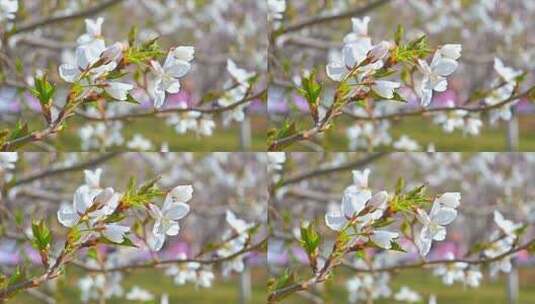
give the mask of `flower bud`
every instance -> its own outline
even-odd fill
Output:
[[[101,55],[101,59],[106,63],[113,62],[118,62],[122,57],[122,55],[123,51],[127,49],[127,45],[123,43],[119,42],[116,42],[104,50]]]
[[[373,63],[383,59],[388,53],[391,46],[391,44],[390,43],[386,41],[382,41],[382,42],[376,45],[368,52],[367,56],[370,61],[370,63]]]

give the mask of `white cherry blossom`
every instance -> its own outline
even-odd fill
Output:
[[[423,77],[416,87],[416,94],[421,98],[420,104],[425,107],[431,103],[432,99],[433,91],[444,92],[447,88],[447,81],[446,77],[454,73],[458,66],[457,60],[445,56],[442,54],[453,55],[451,50],[445,51],[440,50],[436,51],[431,63],[430,65],[426,61],[419,59],[417,67],[423,75]]]
[[[5,169],[10,170],[15,168],[15,163],[17,162],[18,158],[18,153],[16,152],[0,152],[0,171],[1,173],[1,169]]]
[[[1,22],[5,20],[15,19],[17,11],[18,11],[18,0],[0,0],[0,22]]]
[[[444,227],[454,221],[457,216],[457,208],[460,202],[460,193],[446,193],[434,200],[432,208],[428,215],[424,210],[417,208],[417,218],[423,225],[423,227],[416,238],[416,244],[419,250],[420,255],[425,256],[429,253],[431,246],[433,240],[438,241],[444,240],[446,236],[446,228]]]
[[[180,229],[178,221],[183,218],[189,213],[190,209],[189,205],[185,203],[192,198],[193,187],[189,185],[182,185],[176,187],[167,194],[162,209],[152,203],[148,205],[150,215],[155,219],[155,222],[152,231],[152,239],[150,239],[149,244],[152,250],[159,251],[162,247],[165,241],[166,235],[173,236],[178,235]]]
[[[394,96],[394,90],[400,88],[401,84],[398,82],[389,81],[381,80],[376,80],[372,86],[372,90],[380,96],[387,99],[392,99]]]
[[[181,46],[172,51],[169,52],[163,65],[163,66],[158,62],[154,60],[151,61],[151,65],[155,76],[154,82],[152,85],[152,89],[150,92],[154,99],[154,106],[157,108],[161,108],[164,104],[167,92],[173,94],[180,92],[180,83],[178,79],[183,77],[191,70],[191,61],[193,60],[194,52],[194,47],[185,47]]]
[[[114,224],[108,224],[104,225],[104,229],[102,231],[103,236],[109,240],[116,243],[120,243],[124,242],[125,234],[130,231],[130,227],[124,226],[118,224],[112,223]]]
[[[387,249],[391,249],[392,245],[391,244],[393,240],[399,237],[399,233],[382,230],[375,230],[370,237],[370,238],[375,244],[382,248]]]
[[[497,210],[495,210],[494,213],[494,220],[497,225],[503,233],[504,232],[507,236],[511,237],[515,237],[517,236],[515,233],[518,229],[522,227],[522,224],[518,223],[514,223],[513,221],[505,219],[503,215]]]
[[[102,39],[102,27],[104,20],[104,18],[100,17],[95,20],[91,19],[85,19],[86,31],[87,32],[79,37],[78,36],[77,43],[80,44],[86,44],[91,42],[97,39]]]
[[[267,0],[267,4],[268,8],[270,14],[269,15],[271,19],[275,20],[282,19],[283,15],[286,10],[286,0]]]
[[[402,286],[398,292],[393,296],[396,301],[400,301],[410,303],[417,303],[421,301],[421,296],[416,292],[406,286]]]
[[[465,270],[468,266],[468,263],[458,262],[453,263],[448,263],[437,266],[433,272],[437,276],[443,277],[442,280],[445,285],[451,285],[456,282],[465,282]],[[445,259],[450,260],[455,260],[455,255],[451,252],[447,252],[445,258]]]

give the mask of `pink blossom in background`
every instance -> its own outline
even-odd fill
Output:
[[[190,245],[186,242],[182,241],[178,241],[178,242],[171,243],[165,247],[165,250],[159,255],[163,258],[170,259],[174,259],[180,254],[186,254],[186,256],[190,257],[191,253],[191,249]]]
[[[453,101],[456,106],[459,106],[459,102],[458,97],[456,92],[450,89],[449,89],[444,92],[442,92],[434,94],[433,99],[432,105],[436,107],[444,107],[448,106],[448,102]]]
[[[299,263],[307,264],[309,263],[307,254],[306,253],[303,249],[304,248],[294,246],[294,247],[291,248],[291,252],[293,256],[297,259]]]

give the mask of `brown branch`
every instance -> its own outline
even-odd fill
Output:
[[[117,152],[111,152],[98,157],[82,162],[70,166],[60,167],[62,168],[49,169],[24,177],[15,181],[13,186],[17,186],[28,183],[47,177],[58,175],[70,172],[76,171],[90,167],[93,167],[97,165],[105,162],[120,154]]]
[[[459,110],[463,110],[474,113],[483,112],[487,112],[491,110],[499,108],[519,99],[529,96],[532,92],[531,89],[522,93],[514,95],[498,103],[481,107],[444,107],[418,110],[416,111],[388,114],[381,116],[363,116],[355,115],[347,111],[343,111],[343,114],[347,115],[357,120],[367,120],[371,121],[376,120],[385,120],[408,116],[416,116],[423,115],[427,113],[438,112],[449,112]],[[309,139],[313,136],[324,131],[321,127],[316,126],[307,130],[273,141],[269,147],[270,151],[278,150],[282,147],[293,144],[297,142]]]
[[[485,264],[497,261],[501,259],[514,254],[520,251],[527,249],[535,244],[535,238],[521,246],[512,249],[502,254],[492,258],[472,259],[453,259],[449,260],[445,259],[419,262],[418,263],[404,264],[388,267],[378,268],[359,268],[349,264],[345,264],[343,265],[357,272],[389,272],[404,269],[417,268],[429,265],[449,264],[456,263],[465,263],[471,265],[476,265]]]
[[[189,112],[197,112],[205,114],[215,114],[220,113],[231,110],[241,105],[251,101],[255,99],[259,98],[264,95],[266,90],[265,89],[260,92],[251,96],[243,98],[243,99],[232,104],[223,107],[213,108],[171,108],[162,110],[158,110],[147,112],[136,113],[132,113],[121,115],[112,116],[104,117],[99,117],[91,116],[81,112],[77,111],[76,114],[88,120],[97,121],[115,121],[126,120],[134,118],[153,117],[162,114],[182,113]]]
[[[340,165],[308,171],[308,172],[301,173],[287,179],[283,180],[282,185],[285,186],[291,184],[297,183],[307,179],[314,178],[319,176],[326,175],[342,171],[353,169],[357,169],[369,164],[384,156],[388,154],[384,152],[380,152],[371,154],[361,159],[344,163]]]
[[[154,261],[145,263],[126,265],[114,267],[106,268],[99,268],[89,267],[79,262],[75,262],[72,264],[84,270],[92,272],[112,272],[125,271],[135,269],[156,267],[161,265],[174,264],[180,264],[193,262],[201,264],[214,264],[223,262],[227,261],[251,251],[257,250],[264,246],[267,242],[267,237],[259,242],[253,245],[244,248],[228,256],[209,259],[198,259],[194,258],[190,259],[175,259],[159,261]]]
[[[418,263],[394,266],[390,267],[369,269],[361,268],[356,268],[349,264],[342,264],[343,266],[348,267],[358,272],[379,272],[392,271],[400,269],[413,268],[418,268],[426,265],[441,264],[448,264],[460,262],[475,265],[484,264],[494,262],[528,248],[535,244],[535,238],[525,244],[493,258],[486,258],[478,260],[457,259],[451,260],[444,260],[426,261]],[[269,303],[276,303],[281,299],[293,293],[307,289],[321,281],[317,279],[319,276],[315,276],[310,279],[281,288],[270,293],[268,300]]]
[[[312,17],[299,21],[294,24],[288,26],[277,32],[277,36],[291,32],[298,31],[305,28],[316,25],[335,21],[348,18],[353,17],[359,16],[367,13],[377,8],[390,2],[390,0],[378,0],[370,3],[365,6],[352,9],[345,11],[342,13],[323,16],[316,16]]]
[[[33,30],[39,27],[57,23],[60,23],[75,20],[80,18],[89,17],[99,13],[104,10],[122,2],[124,0],[108,0],[102,3],[78,12],[72,14],[61,16],[45,17],[35,20],[29,22],[16,27],[10,34],[12,35]]]
[[[463,106],[455,107],[441,107],[426,109],[422,109],[414,111],[402,112],[395,113],[378,116],[363,116],[355,115],[349,112],[345,112],[343,113],[355,119],[360,120],[385,120],[394,119],[402,117],[415,116],[423,115],[427,113],[445,112],[449,112],[461,110],[473,113],[483,112],[487,112],[491,110],[499,108],[508,104],[514,101],[528,96],[532,92],[529,90],[524,92],[510,97],[500,102],[493,105],[488,105],[480,107],[467,107]]]

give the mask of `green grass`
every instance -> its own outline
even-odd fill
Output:
[[[198,288],[191,284],[180,286],[174,284],[171,277],[163,275],[163,269],[160,273],[155,270],[142,270],[124,274],[123,285],[125,292],[128,292],[132,286],[136,285],[151,292],[157,299],[157,301],[147,302],[142,303],[160,303],[160,295],[167,293],[169,297],[170,303],[186,303],[190,304],[219,303],[239,303],[239,279],[237,275],[233,275],[229,280],[223,280],[219,274],[216,274],[213,287],[208,289]],[[76,286],[79,274],[76,270],[72,272],[64,279],[59,280],[57,292],[53,296],[59,304],[80,303],[80,295],[79,290]],[[264,272],[259,269],[253,272],[253,281],[252,300],[249,302],[253,304],[266,302],[266,278]],[[27,304],[36,304],[43,303],[29,295],[21,292],[8,303]],[[109,304],[132,303],[140,303],[135,301],[128,301],[123,298],[112,298],[105,303]]]
[[[481,136],[464,136],[461,131],[457,131],[451,134],[447,134],[442,131],[440,127],[423,118],[415,117],[411,117],[391,126],[391,134],[394,140],[398,139],[400,135],[405,134],[419,143],[425,149],[429,143],[434,143],[436,151],[507,151],[508,149],[506,138],[506,125],[502,124],[492,127],[485,125],[482,129]],[[345,130],[349,123],[348,119],[338,119],[336,125],[330,130],[324,134],[319,143],[328,150],[333,151],[348,151],[348,141],[345,134]],[[526,115],[520,117],[520,134],[519,147],[520,151],[535,151],[535,115]],[[288,149],[295,151],[307,151],[311,148],[301,144],[295,144]]]
[[[123,128],[123,135],[127,140],[132,138],[133,134],[138,133],[149,139],[159,148],[160,144],[164,142],[168,143],[170,151],[239,151],[243,150],[240,143],[240,129],[238,125],[234,124],[228,128],[221,127],[220,122],[216,122],[217,126],[214,130],[214,135],[209,137],[200,137],[192,133],[184,134],[179,134],[174,131],[173,127],[167,125],[164,119],[158,118],[142,118],[125,124]],[[67,122],[67,129],[46,141],[60,151],[81,151],[80,140],[77,131],[84,124],[82,120],[73,118]],[[265,142],[266,134],[266,119],[263,117],[253,117],[251,121],[252,129],[252,151],[264,151],[266,146]],[[43,125],[41,121],[36,119],[30,123],[30,130],[35,130],[42,129]],[[31,150],[38,151],[42,149],[34,145],[29,145],[24,147],[25,150]]]
[[[493,282],[489,278],[485,277],[480,287],[476,289],[465,287],[461,284],[456,284],[452,286],[447,286],[442,283],[440,278],[432,275],[430,271],[414,270],[410,271],[404,271],[398,275],[393,277],[391,287],[393,292],[397,292],[401,286],[405,285],[421,294],[426,301],[420,302],[426,304],[430,294],[434,294],[437,298],[437,303],[452,304],[500,304],[507,303],[506,292],[506,284],[503,276]],[[520,269],[520,287],[519,300],[518,304],[535,304],[535,269]],[[325,284],[326,290],[325,303],[329,304],[334,303],[347,303],[347,298],[348,294],[345,288],[345,282],[342,278],[348,278],[347,274],[341,274],[332,282]],[[286,304],[292,304],[305,303],[305,299],[297,295],[293,295],[282,302]],[[390,299],[375,300],[373,304],[401,303]]]

